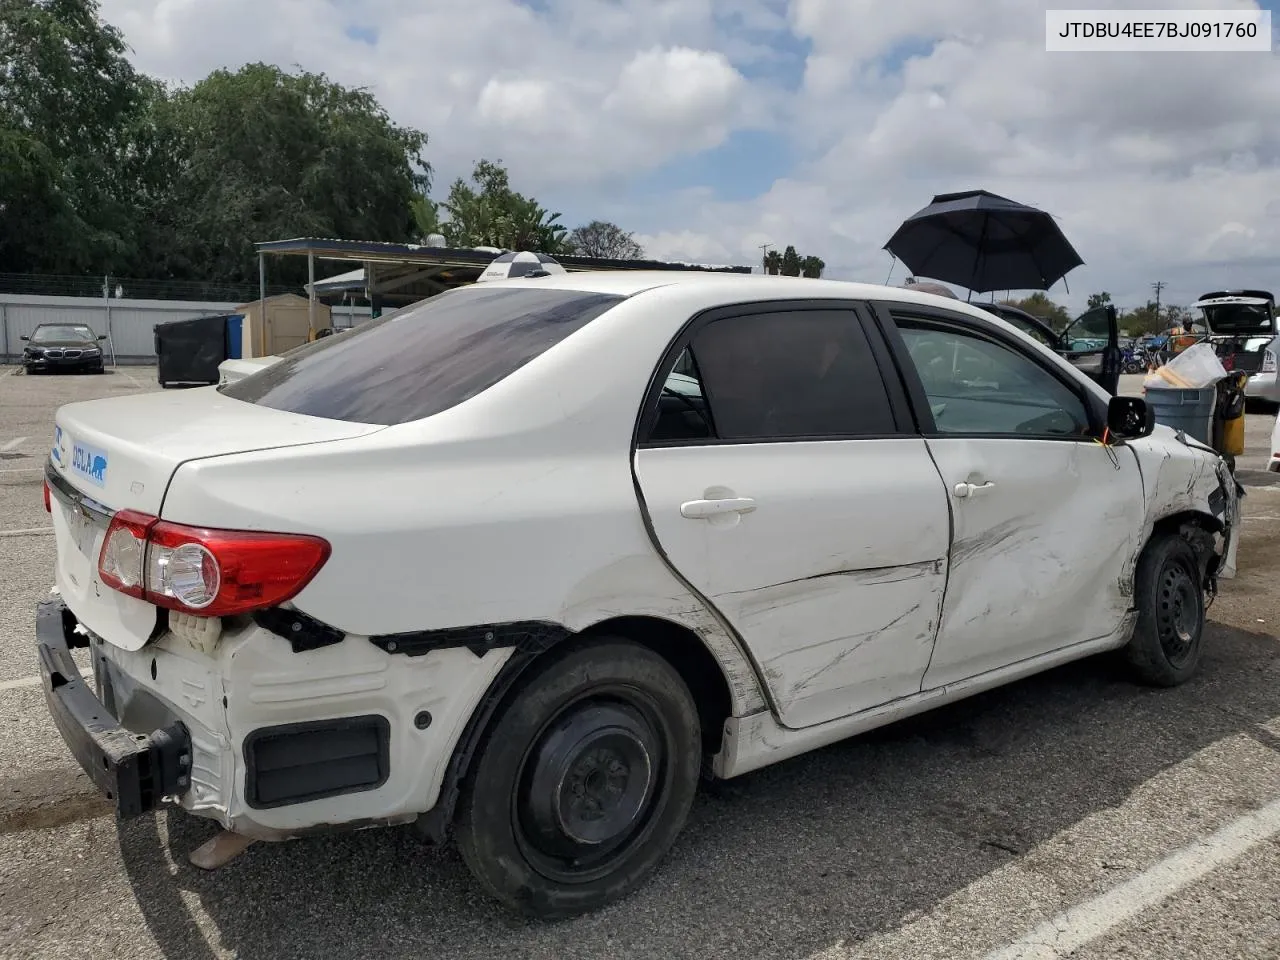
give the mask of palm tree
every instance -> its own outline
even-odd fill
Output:
[[[781,254],[775,250],[771,250],[766,253],[763,262],[765,272],[769,274],[776,275],[780,273],[782,262]]]
[[[825,267],[825,262],[816,256],[805,256],[801,261],[801,276],[808,278],[820,278],[823,270]]]

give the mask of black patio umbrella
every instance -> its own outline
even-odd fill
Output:
[[[904,221],[884,247],[916,275],[964,286],[975,292],[1025,289],[1046,290],[1084,261],[1066,239],[1051,214],[982,190],[936,195],[932,203]]]

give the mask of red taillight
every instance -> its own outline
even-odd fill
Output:
[[[47,480],[44,480],[42,486],[42,490],[44,507],[48,513],[52,513],[51,496],[51,492],[49,484]]]
[[[176,524],[123,510],[112,521],[100,554],[99,573],[105,585],[163,607],[205,616],[227,616],[273,606],[291,599],[306,586],[327,560],[331,550],[327,541],[313,536],[199,528]]]

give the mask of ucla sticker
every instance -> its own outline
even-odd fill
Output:
[[[63,432],[61,426],[55,425],[53,444],[50,451],[51,459],[59,466],[65,467],[64,458],[64,447]]]
[[[84,444],[74,443],[72,447],[71,466],[72,471],[97,487],[104,487],[108,462],[105,451]]]

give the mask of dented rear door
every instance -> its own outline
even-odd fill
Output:
[[[753,313],[711,316],[692,338],[691,351],[669,362],[660,396],[654,396],[633,466],[655,543],[675,570],[733,626],[758,666],[782,724],[795,728],[821,723],[917,693],[932,650],[944,586],[949,535],[946,496],[923,439],[894,421],[879,373],[854,310],[770,306]]]

